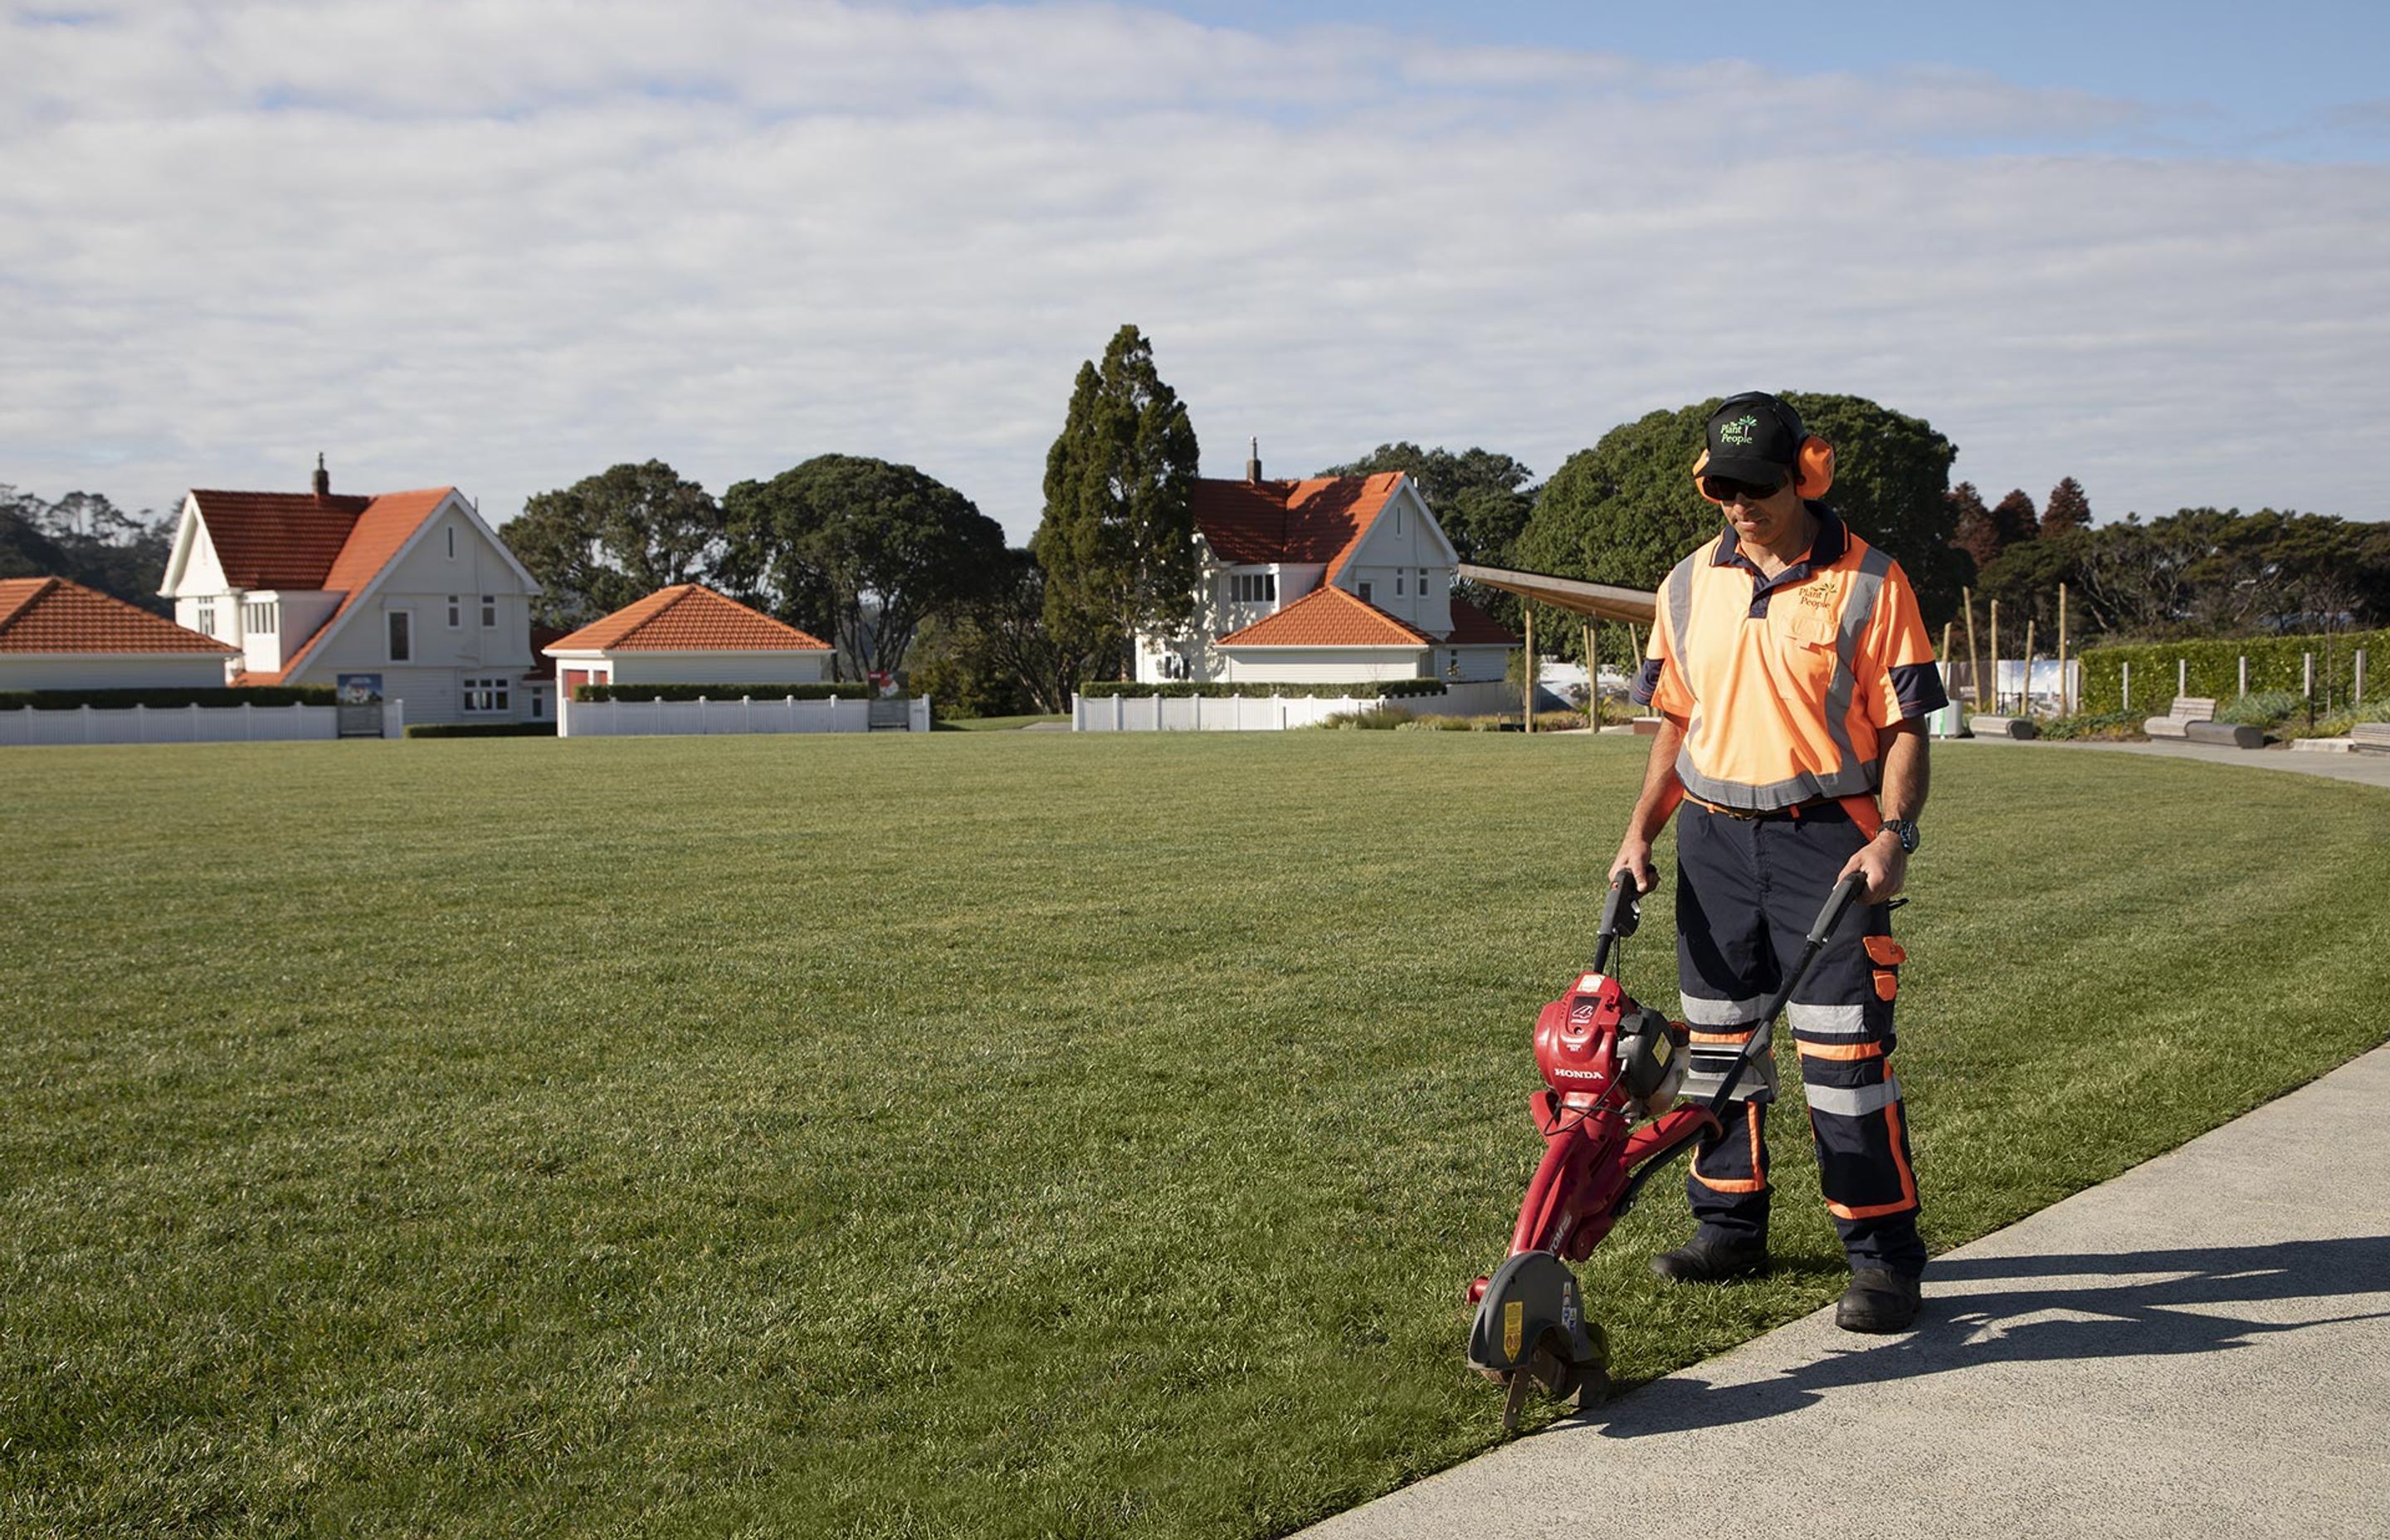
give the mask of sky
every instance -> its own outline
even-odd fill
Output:
[[[360,0],[155,4],[0,8],[0,481],[51,498],[76,488],[166,509],[190,486],[302,490],[320,450],[343,492],[457,484],[498,524],[533,495],[626,460],[662,458],[715,492],[831,451],[918,464],[1026,540],[1074,372],[1125,322],[1139,326],[1194,418],[1207,475],[1240,475],[1253,436],[1269,475],[1306,474],[1393,440],[1509,452],[1543,477],[1621,421],[1745,388],[1856,392],[1929,421],[1960,447],[1954,473],[1992,495],[2077,477],[2101,520],[2208,504],[2390,518],[2390,485],[2362,475],[2390,440],[2390,7],[2313,5],[1818,6],[1680,10],[1553,4],[714,4],[708,0]]]

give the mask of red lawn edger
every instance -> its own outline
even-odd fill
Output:
[[[1530,1096],[1530,1110],[1548,1145],[1523,1202],[1506,1262],[1489,1277],[1478,1277],[1467,1290],[1476,1311],[1468,1348],[1469,1366],[1508,1388],[1502,1426],[1514,1431],[1530,1383],[1540,1384],[1555,1401],[1577,1394],[1581,1407],[1597,1404],[1608,1392],[1608,1344],[1601,1327],[1587,1322],[1578,1281],[1567,1264],[1583,1260],[1633,1205],[1649,1179],[1708,1129],[1722,1129],[1721,1115],[1752,1057],[1747,1043],[1715,1092],[1701,1105],[1675,1106],[1685,1070],[1686,1026],[1636,1002],[1604,971],[1614,945],[1638,929],[1641,903],[1631,873],[1621,873],[1604,905],[1593,963],[1562,997],[1542,1007],[1532,1039],[1547,1088]],[[1807,934],[1805,950],[1757,1020],[1772,1022],[1864,887],[1864,875],[1855,872],[1838,883]]]

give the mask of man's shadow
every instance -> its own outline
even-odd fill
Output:
[[[2388,1310],[2293,1322],[2250,1320],[2231,1314],[2234,1304],[2390,1293],[2390,1237],[2366,1237],[2256,1246],[2101,1254],[1939,1260],[1926,1273],[1924,1314],[1910,1334],[1880,1340],[1850,1337],[1850,1346],[1768,1381],[1716,1386],[1683,1374],[1646,1383],[1573,1419],[1600,1427],[1607,1437],[1630,1438],[1758,1420],[1813,1404],[1831,1389],[2003,1363],[2219,1352],[2244,1346],[2255,1338],[2333,1322],[2390,1318]],[[1969,1291],[1970,1281],[2059,1279],[2049,1286]]]

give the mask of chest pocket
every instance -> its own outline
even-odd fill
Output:
[[[1836,664],[1834,616],[1827,606],[1801,602],[1801,589],[1777,593],[1770,602],[1767,619],[1773,677],[1780,694],[1788,699],[1822,703],[1829,689]]]

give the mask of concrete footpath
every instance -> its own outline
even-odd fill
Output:
[[[2285,748],[2242,750],[2225,746],[2157,741],[2082,741],[2019,740],[1985,738],[1969,739],[1934,739],[1934,750],[1937,753],[1951,750],[1966,753],[1979,747],[2000,751],[2068,752],[2117,752],[2256,769],[2269,769],[2390,788],[2390,754],[2376,752],[2332,752],[2294,751]]]
[[[1304,1533],[1320,1540],[1496,1539],[1674,1529],[1707,1540],[1764,1536],[2390,1536],[2390,1047],[2382,1048],[2196,1141],[1933,1262],[1921,1327],[1901,1338],[1866,1339],[1838,1331],[1826,1310]]]

